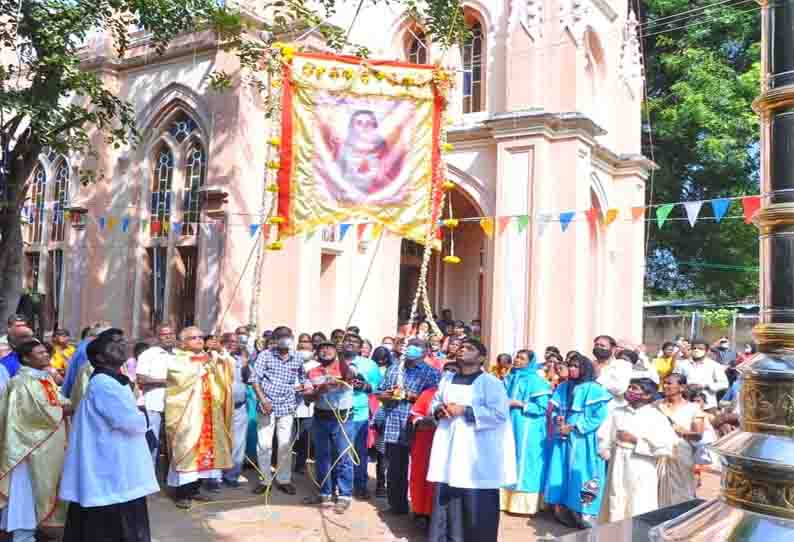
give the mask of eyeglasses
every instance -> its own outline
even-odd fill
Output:
[[[204,337],[200,335],[195,335],[193,336],[188,336],[184,337],[185,342],[186,341],[199,340],[204,340]]]

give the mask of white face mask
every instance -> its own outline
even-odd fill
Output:
[[[303,357],[304,361],[308,361],[312,360],[314,356],[314,352],[310,351],[301,351],[300,353]]]

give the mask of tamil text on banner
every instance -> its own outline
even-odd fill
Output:
[[[365,61],[359,58],[307,53],[294,55],[285,66],[283,87],[281,153],[279,177],[279,213],[286,221],[281,230],[284,235],[300,235],[327,224],[346,222],[375,222],[404,237],[424,242],[430,221],[438,211],[434,202],[434,186],[439,186],[443,176],[440,155],[441,116],[446,101],[441,71],[434,67],[391,62]]]

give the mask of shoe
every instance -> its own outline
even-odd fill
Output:
[[[372,497],[367,489],[360,489],[362,490],[358,490],[354,491],[354,497],[361,500],[368,500]]]
[[[296,495],[297,491],[294,485],[290,483],[286,483],[288,484],[277,484],[277,488],[281,491],[289,495]]]
[[[351,507],[352,503],[352,499],[349,497],[339,497],[334,507],[334,512],[337,514],[343,514]]]
[[[209,481],[204,483],[203,490],[213,493],[221,493],[221,482],[216,480],[212,480],[214,481]]]
[[[582,515],[577,514],[578,516],[578,522],[581,528],[586,529],[590,529],[597,525],[597,519],[594,515],[580,514]]]
[[[375,493],[375,497],[378,498],[382,499],[387,497],[387,493],[385,488],[383,487],[377,487]]]
[[[180,509],[184,510],[188,510],[192,507],[192,503],[191,499],[178,499],[176,500],[175,501],[175,506]]]
[[[423,531],[427,531],[429,527],[429,520],[427,516],[417,516],[414,521],[417,529]]]
[[[237,480],[230,480],[224,479],[222,483],[223,483],[224,486],[234,489],[238,489],[241,487],[241,483]]]
[[[199,492],[192,497],[192,500],[199,502],[213,502],[215,499],[210,495],[203,493]]]
[[[334,505],[333,500],[331,496],[317,495],[305,497],[302,502],[307,505],[318,505],[326,508],[330,507]]]
[[[258,495],[262,495],[266,493],[268,489],[269,484],[266,484],[260,481],[252,491],[254,494]]]

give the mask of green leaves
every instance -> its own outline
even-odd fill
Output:
[[[662,18],[706,5],[709,0],[693,3],[686,0],[650,0],[644,4],[644,19],[651,22],[645,29],[646,67],[649,98],[645,105],[651,119],[654,158],[661,168],[654,175],[652,199],[654,203],[705,199],[757,193],[759,177],[758,120],[750,105],[760,90],[760,19],[758,11],[748,11],[749,4],[726,4],[659,22]],[[719,299],[757,295],[757,275],[722,267],[675,266],[676,261],[692,261],[739,266],[757,265],[757,229],[728,217],[720,223],[701,219],[694,229],[685,221],[668,221],[663,229],[652,230],[649,235],[647,286],[650,296],[689,295],[703,295]],[[644,144],[646,156],[651,153],[647,129]]]

